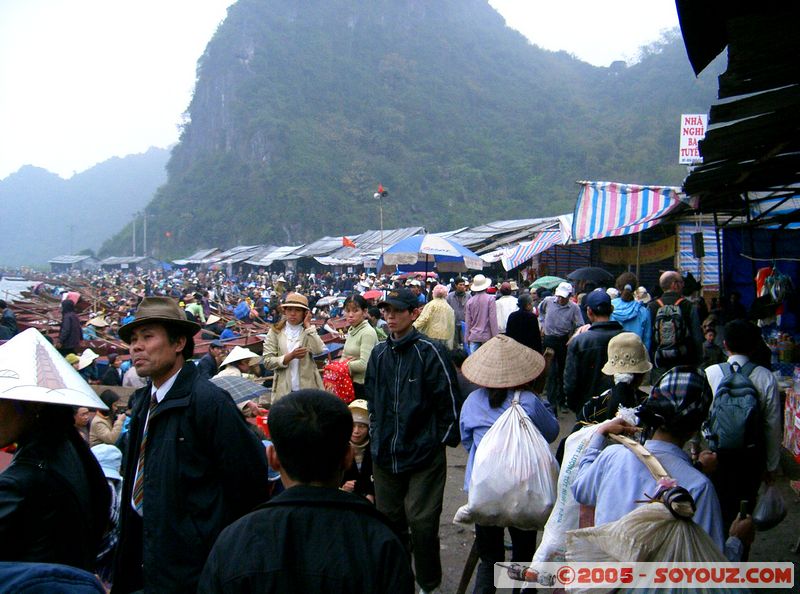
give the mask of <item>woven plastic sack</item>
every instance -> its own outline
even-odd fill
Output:
[[[596,430],[599,425],[589,425],[568,436],[565,443],[564,454],[557,482],[557,500],[544,528],[541,542],[532,560],[541,562],[554,561],[564,561],[566,553],[566,531],[579,528],[580,505],[575,500],[571,488],[576,478],[580,460]]]
[[[520,405],[517,392],[510,407],[501,415],[484,436],[476,451],[469,487],[468,503],[457,511],[453,521],[459,523],[474,523],[487,526],[515,527],[526,530],[541,529],[545,524],[556,501],[556,482],[558,474],[558,465],[551,453],[547,443]]]
[[[692,520],[676,519],[661,502],[642,505],[616,521],[599,526],[567,531],[567,562],[701,562],[728,563],[716,544],[706,532]],[[606,592],[611,590],[570,588],[569,592]],[[648,590],[637,589],[630,592],[641,594]],[[654,591],[663,594],[670,590],[660,589]],[[713,590],[720,593],[724,590]]]
[[[339,359],[329,362],[323,369],[323,385],[325,389],[335,395],[349,405],[355,398],[354,386],[349,372],[348,359]]]
[[[760,531],[766,531],[778,525],[787,516],[787,510],[782,496],[777,488],[773,485],[768,485],[765,489],[762,495],[758,498],[757,503],[753,512],[753,521],[756,527]]]

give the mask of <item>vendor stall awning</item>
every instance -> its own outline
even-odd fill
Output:
[[[579,181],[581,188],[574,212],[572,231],[572,239],[576,244],[600,238],[626,235],[640,232],[659,223],[664,216],[672,212],[682,204],[685,198],[680,192],[680,188],[669,186],[646,186],[608,182]]]

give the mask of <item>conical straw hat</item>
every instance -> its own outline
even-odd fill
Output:
[[[250,360],[249,365],[254,365],[258,363],[260,359],[259,355],[247,349],[237,345],[233,349],[227,356],[220,366],[223,367],[229,364],[244,360]]]
[[[484,344],[464,361],[462,368],[463,375],[472,382],[480,386],[491,388],[509,388],[523,385],[530,382],[541,374],[545,366],[544,358],[537,352],[521,344],[513,339],[501,334],[496,336]]]
[[[84,379],[55,349],[37,330],[31,328],[26,330],[0,346],[0,399],[5,399],[79,406],[104,410],[108,408]]]

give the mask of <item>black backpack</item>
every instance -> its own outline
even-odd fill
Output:
[[[762,419],[758,391],[749,376],[758,365],[749,360],[745,365],[725,363],[719,364],[724,375],[718,387],[709,413],[709,417],[704,427],[704,434],[712,450],[756,450],[763,446],[762,431]]]
[[[656,347],[654,359],[655,366],[659,368],[670,368],[680,362],[688,353],[687,337],[688,333],[687,322],[684,317],[681,305],[684,299],[680,298],[673,304],[666,304],[660,299],[656,300],[659,307],[655,315],[654,328],[654,339]]]

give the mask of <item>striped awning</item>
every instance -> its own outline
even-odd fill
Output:
[[[526,262],[538,254],[556,245],[564,243],[564,239],[561,229],[550,230],[537,233],[533,240],[521,243],[515,247],[504,249],[501,258],[504,269],[508,271]]]
[[[685,199],[679,188],[670,186],[645,186],[612,182],[580,181],[581,188],[574,212],[572,231],[572,239],[576,244],[605,237],[620,236],[637,233],[658,224],[663,217],[677,208]]]

